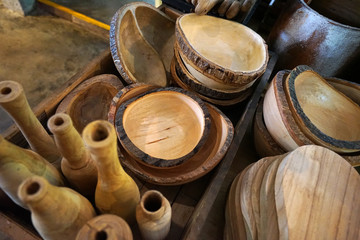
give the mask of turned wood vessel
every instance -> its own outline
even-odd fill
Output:
[[[165,239],[168,234],[170,230],[172,212],[171,207],[169,201],[158,191],[154,190],[150,190],[145,192],[140,201],[136,209],[136,218],[142,237],[146,240],[158,240]]]
[[[330,85],[322,77],[307,66],[302,65],[295,68],[288,76],[284,86],[290,109],[298,125],[305,135],[317,144],[325,146],[337,152],[355,152],[360,151],[360,106],[355,103],[350,99]]]
[[[27,100],[22,85],[14,81],[0,81],[0,104],[5,110],[12,118],[15,122],[23,134],[32,149],[43,157],[50,162],[56,165],[59,165],[61,157],[61,155],[56,147],[54,141],[48,134],[44,128],[34,114],[31,109]]]
[[[209,16],[199,16],[195,14],[187,14],[177,18],[175,31],[177,44],[179,45],[183,60],[188,60],[191,66],[206,76],[221,83],[230,84],[241,87],[253,81],[263,74],[266,68],[268,60],[268,55],[267,46],[262,38],[255,32],[249,28],[241,24],[227,20]]]
[[[115,215],[109,214],[102,214],[87,221],[77,234],[76,240],[132,240],[133,238],[132,232],[127,222],[120,217]]]
[[[94,197],[95,189],[97,182],[97,169],[93,159],[91,159],[90,153],[86,147],[80,135],[74,127],[70,116],[63,113],[57,113],[48,120],[48,127],[54,135],[55,142],[59,150],[63,156],[61,163],[62,172],[72,187],[77,191],[87,197]]]
[[[168,85],[170,69],[170,62],[173,56],[173,45],[175,40],[174,31],[175,22],[158,9],[149,4],[140,2],[136,2],[125,5],[116,12],[111,22],[110,31],[110,47],[112,56],[116,67],[123,78],[129,84],[138,82],[156,85],[164,87]]]
[[[89,123],[96,120],[106,120],[110,105],[111,100],[119,90],[123,88],[123,85],[117,76],[109,74],[103,74],[90,78],[83,82],[69,94],[64,99],[57,108],[56,113],[67,113],[71,118],[75,129],[80,133],[82,133],[84,127]]]
[[[51,184],[59,186],[64,186],[65,184],[63,177],[59,171],[51,164],[38,154],[30,150],[24,149],[15,145],[11,143],[6,140],[0,135],[0,186],[3,191],[17,204],[23,207],[23,208],[27,208],[19,199],[17,195],[17,191],[20,184],[26,179],[35,175],[41,176],[47,179]]]
[[[202,100],[189,92],[179,88],[159,88],[147,92],[130,100],[125,102],[118,108],[116,116],[116,125],[119,140],[126,151],[141,163],[156,167],[172,167],[181,164],[199,151],[205,142],[208,136],[211,123],[208,110]]]
[[[140,198],[139,189],[134,181],[123,169],[119,161],[117,150],[117,139],[115,130],[113,125],[107,121],[103,120],[99,120],[92,122],[85,127],[82,135],[83,139],[93,158],[98,168],[98,181],[95,192],[95,204],[100,213],[108,213],[117,215],[125,219],[130,224],[135,223],[135,210]]]
[[[96,216],[96,212],[90,202],[83,196],[71,189],[63,187],[57,187],[52,185],[44,178],[38,176],[34,176],[27,179],[19,186],[18,195],[22,202],[27,205],[31,212],[31,219],[35,228],[41,236],[43,238],[47,240],[74,239],[80,229],[87,221]]]
[[[139,177],[145,181],[160,185],[181,185],[195,180],[211,171],[222,159],[226,153],[232,141],[234,133],[234,129],[230,120],[217,108],[207,103],[207,107],[209,111],[211,120],[211,126],[209,135],[203,147],[199,149],[199,152],[182,164],[172,168],[154,168],[145,165],[136,160],[125,151],[121,151],[124,155],[124,159],[122,159],[122,163]]]

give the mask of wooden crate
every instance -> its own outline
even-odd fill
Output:
[[[257,81],[253,95],[246,101],[233,107],[220,108],[231,120],[235,126],[234,138],[227,153],[217,167],[208,174],[193,182],[178,186],[160,186],[148,183],[138,179],[132,173],[128,171],[138,185],[141,194],[148,190],[153,189],[159,190],[171,202],[173,215],[170,232],[167,239],[222,239],[225,220],[224,215],[224,209],[229,187],[236,174],[251,162],[258,160],[252,144],[251,126],[256,107],[271,76],[277,57],[270,52],[270,60],[266,71],[261,78]],[[109,49],[95,59],[81,71],[72,78],[52,96],[40,103],[33,111],[45,127],[48,118],[52,116],[61,100],[83,81],[95,75],[106,73],[117,73]],[[38,239],[39,237],[31,224],[29,212],[16,206],[0,206],[0,221],[5,221],[14,228],[18,229],[15,234],[7,228],[0,228],[0,233],[5,234],[8,239],[18,239],[19,233],[23,231],[24,235],[32,237],[31,239]],[[15,125],[6,132],[6,138],[20,146],[27,147],[26,141]],[[173,17],[177,16],[178,12],[163,6],[164,12]],[[134,239],[141,239],[137,225],[133,229]]]

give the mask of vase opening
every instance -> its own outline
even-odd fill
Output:
[[[12,91],[13,90],[9,87],[5,87],[1,89],[1,94],[6,95],[10,94]]]
[[[38,182],[34,182],[32,183],[27,187],[26,191],[28,195],[32,195],[36,194],[39,190],[40,188],[40,184]]]
[[[158,194],[151,194],[145,199],[144,204],[145,209],[150,212],[155,212],[159,210],[161,208],[162,204],[162,199],[160,195]]]
[[[54,120],[54,124],[57,126],[61,126],[64,122],[64,119],[60,117],[58,117]]]
[[[102,231],[97,232],[95,238],[95,240],[107,240],[108,238],[107,234],[106,232],[102,230]]]
[[[107,127],[101,126],[103,125],[98,125],[97,129],[93,132],[92,137],[92,138],[95,142],[99,142],[107,138],[109,134],[106,128]]]

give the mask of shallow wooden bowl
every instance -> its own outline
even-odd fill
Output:
[[[112,98],[116,95],[116,93],[124,86],[117,76],[109,74],[103,74],[91,78],[83,82],[64,98],[57,108],[56,113],[67,113],[71,118],[74,126],[79,133],[81,133],[84,127],[89,123],[95,120],[99,120],[101,119],[106,120]]]
[[[288,76],[284,86],[288,102],[291,110],[297,123],[306,136],[319,145],[324,146],[338,152],[355,152],[360,151],[360,107],[349,98],[337,90],[318,74],[307,66],[303,65],[295,68]]]
[[[208,110],[203,101],[199,98],[190,92],[180,88],[169,87],[155,89],[133,98],[121,104],[117,111],[115,124],[117,129],[119,139],[122,145],[127,152],[138,160],[145,164],[155,167],[172,167],[181,164],[195,154],[204,144],[208,136],[211,123]]]
[[[234,129],[230,120],[217,108],[210,104],[206,104],[207,107],[210,114],[211,124],[209,136],[203,146],[196,154],[182,164],[171,168],[154,168],[147,165],[143,164],[130,155],[128,152],[121,148],[124,158],[121,160],[123,164],[140,178],[148,182],[160,185],[181,185],[195,180],[203,176],[215,168],[225,155],[232,141],[234,133]]]
[[[168,85],[170,69],[170,63],[173,56],[173,47],[175,40],[174,32],[175,25],[174,21],[167,16],[161,11],[149,4],[141,2],[135,2],[126,5],[119,9],[113,17],[110,28],[110,47],[112,56],[116,67],[123,78],[129,84],[138,82],[156,85],[164,87]]]
[[[188,60],[191,66],[204,75],[220,83],[231,84],[241,87],[253,81],[265,72],[267,64],[269,58],[266,43],[258,34],[249,28],[239,23],[206,15],[200,16],[193,14],[187,14],[177,18],[175,31],[177,44],[179,45],[184,61]]]
[[[210,103],[214,104],[218,106],[231,106],[239,103],[243,101],[249,97],[252,93],[254,89],[253,88],[249,88],[244,91],[241,92],[242,94],[232,99],[217,99],[213,98],[203,95],[198,92],[193,92],[203,100]],[[176,70],[175,62],[176,60],[174,59],[171,66],[171,72],[174,82],[180,87],[186,90],[190,91],[194,91],[193,89],[180,79],[180,77]]]

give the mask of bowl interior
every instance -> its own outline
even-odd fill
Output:
[[[205,122],[203,109],[195,100],[188,96],[179,92],[169,91],[160,91],[144,95],[129,104],[126,108],[123,115],[123,126],[126,133],[131,142],[139,149],[143,152],[152,157],[167,160],[177,159],[185,156],[194,150],[202,137],[205,129]]]

